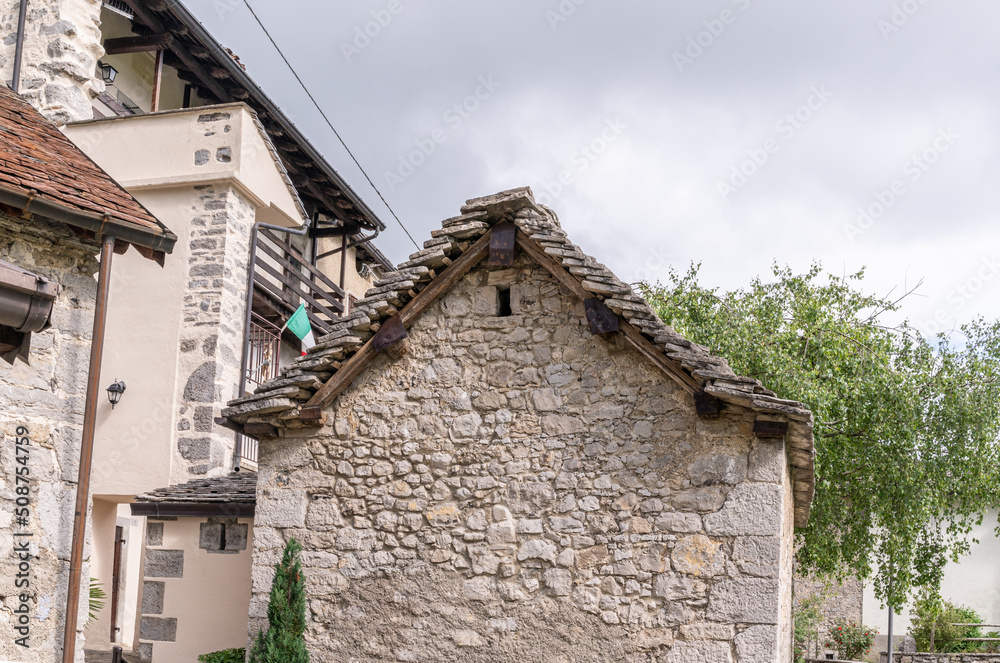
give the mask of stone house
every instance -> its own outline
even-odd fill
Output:
[[[88,374],[101,368],[90,364],[101,237],[115,236],[115,253],[134,254],[139,262],[164,264],[164,253],[172,250],[176,237],[24,100],[4,87],[0,92],[0,355],[8,362],[0,365],[0,498],[4,503],[0,511],[0,660],[47,663],[61,659],[78,475],[85,415],[85,393]],[[78,622],[80,631],[87,617],[87,599],[82,600]],[[85,596],[89,573],[86,563],[82,568],[82,588]],[[105,399],[96,410],[110,407]],[[89,546],[85,546],[83,559],[89,558]]]
[[[132,502],[161,488],[208,481],[226,485],[234,471],[253,475],[256,441],[216,423],[224,402],[247,393],[300,354],[300,340],[281,326],[302,302],[317,336],[325,334],[390,264],[372,242],[385,226],[242,67],[180,3],[145,0],[31,0],[24,32],[18,35],[17,2],[3,5],[0,72],[11,81],[16,43],[23,43],[23,65],[19,81],[25,98],[178,236],[175,254],[162,270],[129,254],[116,258],[103,369],[107,384],[122,380],[128,387],[114,411],[105,402],[97,414],[91,508],[91,567],[109,596],[108,604],[86,628],[87,649],[109,650],[116,643],[142,660],[191,662],[196,655],[243,643],[250,592],[249,566],[230,550],[222,555],[199,548],[199,526],[230,511],[209,499],[214,516],[133,513]],[[168,568],[153,562],[164,550],[184,553],[183,578],[159,575]],[[143,600],[145,586],[163,594]],[[212,600],[196,593],[199,586]]]
[[[349,316],[292,366],[222,413],[261,441],[254,527],[250,635],[266,623],[266,604],[275,566],[288,539],[301,541],[308,596],[306,640],[314,660],[790,662],[793,528],[806,525],[814,486],[812,415],[802,404],[780,399],[754,379],[736,376],[725,361],[661,323],[643,299],[570,241],[552,211],[535,203],[527,187],[468,201],[412,258],[379,280]]]

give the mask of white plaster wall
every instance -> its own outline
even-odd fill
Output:
[[[982,524],[974,529],[971,536],[980,542],[972,545],[970,554],[957,563],[949,563],[945,570],[941,592],[943,598],[959,605],[966,605],[976,610],[987,623],[1000,624],[1000,540],[994,531],[998,521],[998,512],[994,509],[987,512]],[[883,634],[887,633],[888,610],[883,608],[876,598],[871,583],[865,585],[864,602],[864,623],[876,627]],[[910,606],[906,606],[894,619],[894,635],[904,634],[910,625]]]
[[[157,663],[194,663],[199,655],[224,649],[246,646],[247,621],[251,592],[251,556],[253,545],[253,519],[241,519],[237,522],[249,524],[247,548],[235,554],[210,553],[198,547],[201,518],[180,518],[164,522],[163,549],[184,550],[184,573],[182,578],[150,579],[165,582],[163,618],[177,618],[177,634],[175,642],[154,642],[153,647],[153,660]]]

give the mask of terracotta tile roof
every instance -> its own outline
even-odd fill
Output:
[[[530,189],[525,187],[467,201],[459,216],[442,221],[442,228],[431,232],[432,239],[393,272],[387,273],[356,303],[352,313],[333,326],[309,351],[256,390],[253,395],[232,401],[221,415],[241,424],[264,423],[274,427],[279,435],[283,429],[306,427],[301,411],[322,386],[364,349],[384,322],[404,309],[417,293],[447,273],[447,268],[503,219],[511,222],[576,281],[580,290],[597,299],[644,338],[691,390],[710,395],[728,404],[788,421],[788,454],[792,473],[796,526],[806,526],[815,486],[814,461],[813,415],[804,403],[782,399],[755,379],[736,375],[724,358],[713,354],[710,349],[692,342],[661,321],[647,302],[607,268],[570,241],[553,211],[535,203]]]
[[[54,126],[17,94],[0,85],[0,187],[25,195],[35,190],[35,199],[58,203],[75,211],[102,216],[106,214],[115,220],[150,235],[173,236],[168,229]]]

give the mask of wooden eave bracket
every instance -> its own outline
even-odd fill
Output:
[[[619,321],[619,333],[626,343],[645,357],[687,392],[693,396],[701,391],[701,387],[697,381],[666,355],[651,341],[627,321],[610,311]],[[562,285],[584,302],[595,298],[594,294],[584,288],[580,280],[569,272],[533,240],[521,232],[517,232],[516,239],[518,246],[556,279]],[[715,398],[703,393],[700,401],[705,405],[698,410],[700,416],[712,417],[717,415],[722,406]],[[708,405],[712,401],[716,401],[714,406]],[[696,409],[699,401],[696,397]]]
[[[320,426],[325,419],[322,411],[348,388],[381,351],[405,341],[407,328],[481,261],[492,255],[494,244],[499,249],[496,255],[498,260],[513,260],[513,245],[521,249],[559,282],[582,301],[597,300],[589,305],[599,320],[598,329],[613,326],[603,309],[618,321],[617,332],[627,343],[650,361],[694,398],[697,413],[704,418],[716,418],[721,411],[721,401],[702,390],[701,385],[632,325],[608,309],[601,300],[585,289],[577,278],[569,273],[534,241],[514,226],[514,242],[509,251],[505,235],[510,232],[507,222],[501,222],[489,230],[449,265],[394,316],[383,322],[378,332],[341,366],[339,370],[321,387],[299,411],[298,419],[306,426]],[[383,332],[389,326],[403,328],[401,337],[399,329]],[[606,336],[613,336],[614,332],[597,332]]]

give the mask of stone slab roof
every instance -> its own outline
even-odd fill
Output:
[[[222,415],[239,424],[268,424],[280,436],[282,431],[315,425],[302,416],[312,398],[353,356],[368,348],[376,331],[423,290],[448,273],[446,268],[501,221],[510,221],[568,273],[589,296],[603,300],[603,304],[652,343],[674,370],[700,393],[708,394],[724,403],[748,409],[766,417],[788,422],[787,447],[792,471],[796,526],[806,526],[814,490],[814,446],[812,413],[803,403],[780,398],[755,379],[736,375],[725,359],[713,354],[709,348],[692,342],[661,321],[647,302],[607,268],[570,241],[553,211],[536,203],[529,188],[525,187],[467,201],[457,217],[446,219],[428,242],[393,272],[387,273],[357,302],[351,314],[337,323],[308,353],[283,369],[277,377],[260,386],[251,396],[232,401]]]
[[[224,476],[192,480],[188,482],[154,490],[136,497],[134,502],[145,503],[246,504],[255,504],[257,474],[250,472],[242,471]]]
[[[132,196],[19,95],[0,85],[0,189],[26,198],[28,212],[43,213],[37,210],[40,203],[54,203],[71,214],[75,212],[84,217],[107,219],[119,227],[136,231],[134,238],[121,233],[121,239],[160,250],[171,250],[176,237]],[[142,244],[142,235],[162,241]]]

